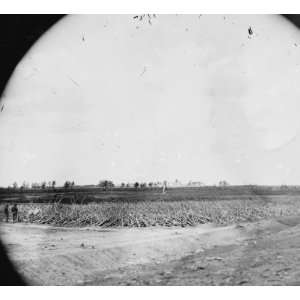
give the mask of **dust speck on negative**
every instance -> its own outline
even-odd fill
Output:
[[[249,36],[253,35],[253,31],[251,26],[249,26],[248,31]]]

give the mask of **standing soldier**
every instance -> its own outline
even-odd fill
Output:
[[[18,211],[17,204],[14,204],[11,210],[13,219],[13,222],[17,222],[18,220]]]
[[[9,207],[7,203],[4,208],[4,211],[6,222],[10,221],[9,220]]]
[[[167,180],[163,181],[163,186],[162,193],[165,194],[167,189],[167,181],[165,181]]]

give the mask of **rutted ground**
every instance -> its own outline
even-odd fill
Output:
[[[2,238],[7,246],[10,255],[20,272],[31,284],[54,285],[73,285],[77,284],[100,285],[274,285],[286,284],[300,285],[300,217],[286,217],[271,220],[226,227],[216,227],[208,224],[195,227],[181,228],[134,228],[130,229],[118,228],[114,229],[84,228],[61,228],[48,226],[16,224],[3,224],[2,229]]]
[[[300,285],[300,218],[286,218],[245,225],[239,228],[244,234],[245,239],[240,239],[240,244],[222,245],[215,245],[201,252],[185,256],[180,259],[161,264],[141,265],[104,274],[97,280],[87,284],[104,285]]]

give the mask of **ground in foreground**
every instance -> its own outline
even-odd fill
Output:
[[[284,217],[252,223],[222,227],[217,227],[209,224],[187,228],[133,228],[129,229],[119,228],[112,229],[86,228],[61,228],[49,226],[14,224],[2,225],[2,238],[7,246],[9,254],[20,272],[27,280],[29,284],[44,285],[300,285],[300,217]]]

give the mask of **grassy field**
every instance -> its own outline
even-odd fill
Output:
[[[227,189],[214,188],[208,189],[197,189],[170,189],[165,195],[157,190],[136,191],[132,190],[89,192],[47,193],[42,193],[38,195],[31,193],[15,195],[9,195],[18,199],[5,202],[19,202],[19,213],[20,221],[42,224],[48,224],[64,226],[82,226],[93,225],[107,227],[122,226],[133,227],[162,226],[192,226],[205,223],[213,223],[223,225],[253,221],[280,216],[300,215],[300,196],[298,192],[293,191],[269,193],[265,190],[258,191],[227,188]],[[3,204],[1,204],[1,212],[3,212]]]
[[[162,194],[162,188],[149,188],[136,190],[133,188],[116,188],[106,191],[100,188],[82,188],[66,189],[60,188],[40,190],[33,190],[31,189],[23,191],[10,189],[0,189],[0,202],[13,203],[13,202],[22,203],[52,203],[54,202],[83,204],[107,201],[120,202],[161,201],[183,201],[190,200],[194,201],[215,200],[240,200],[271,199],[276,196],[300,196],[300,186],[284,188],[277,186],[235,186],[223,187],[207,186],[205,187],[189,187],[169,188],[166,194]]]

